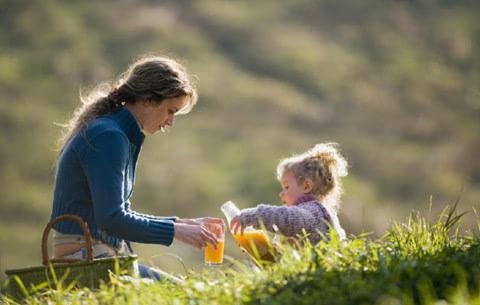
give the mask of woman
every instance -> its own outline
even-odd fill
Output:
[[[208,243],[216,246],[217,242],[216,237],[203,224],[210,222],[224,223],[221,219],[215,218],[183,219],[175,217],[161,217],[142,214],[132,211],[129,199],[133,192],[137,159],[145,136],[174,125],[175,115],[188,113],[196,103],[197,95],[185,69],[174,60],[163,57],[147,57],[135,62],[113,86],[103,85],[92,91],[86,98],[82,98],[82,104],[75,112],[72,118],[65,126],[65,131],[60,141],[61,148],[57,166],[53,204],[51,219],[66,214],[78,215],[87,223],[94,239],[94,257],[101,257],[132,253],[130,242],[162,244],[168,246],[176,239],[197,248],[202,248]],[[54,258],[85,258],[85,243],[80,226],[70,220],[54,225]],[[160,273],[151,268],[140,266],[141,277],[161,278]]]

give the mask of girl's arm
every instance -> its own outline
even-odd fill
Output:
[[[316,221],[309,211],[296,206],[290,207],[261,204],[256,207],[242,210],[242,212],[239,216],[239,221],[243,228],[250,225],[258,229],[264,228],[269,231],[282,234],[286,236],[295,236],[303,233],[303,229],[309,228]]]

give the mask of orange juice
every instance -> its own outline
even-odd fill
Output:
[[[210,265],[222,264],[223,262],[224,245],[224,241],[222,240],[217,243],[217,249],[215,249],[212,245],[208,244],[205,248],[205,253],[204,260],[205,264]]]
[[[238,243],[240,247],[247,251],[247,253],[255,258],[259,259],[266,261],[274,261],[274,249],[265,233],[259,230],[253,231],[245,231],[242,236],[240,233],[234,234],[234,240]]]

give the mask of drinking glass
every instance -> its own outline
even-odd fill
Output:
[[[212,233],[216,235],[218,241],[216,250],[212,245],[208,243],[205,249],[204,261],[206,266],[212,266],[219,265],[223,263],[224,244],[225,236],[225,232],[223,224],[212,223],[204,224]]]

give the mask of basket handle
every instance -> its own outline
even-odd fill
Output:
[[[83,234],[85,238],[87,246],[87,262],[93,262],[93,244],[92,237],[89,230],[87,225],[82,219],[82,218],[76,215],[67,214],[67,215],[58,216],[54,219],[48,223],[44,230],[42,238],[42,255],[43,265],[47,266],[50,262],[48,255],[48,251],[47,247],[48,241],[48,236],[50,231],[55,224],[62,221],[69,220],[76,222],[80,225],[83,231]]]

